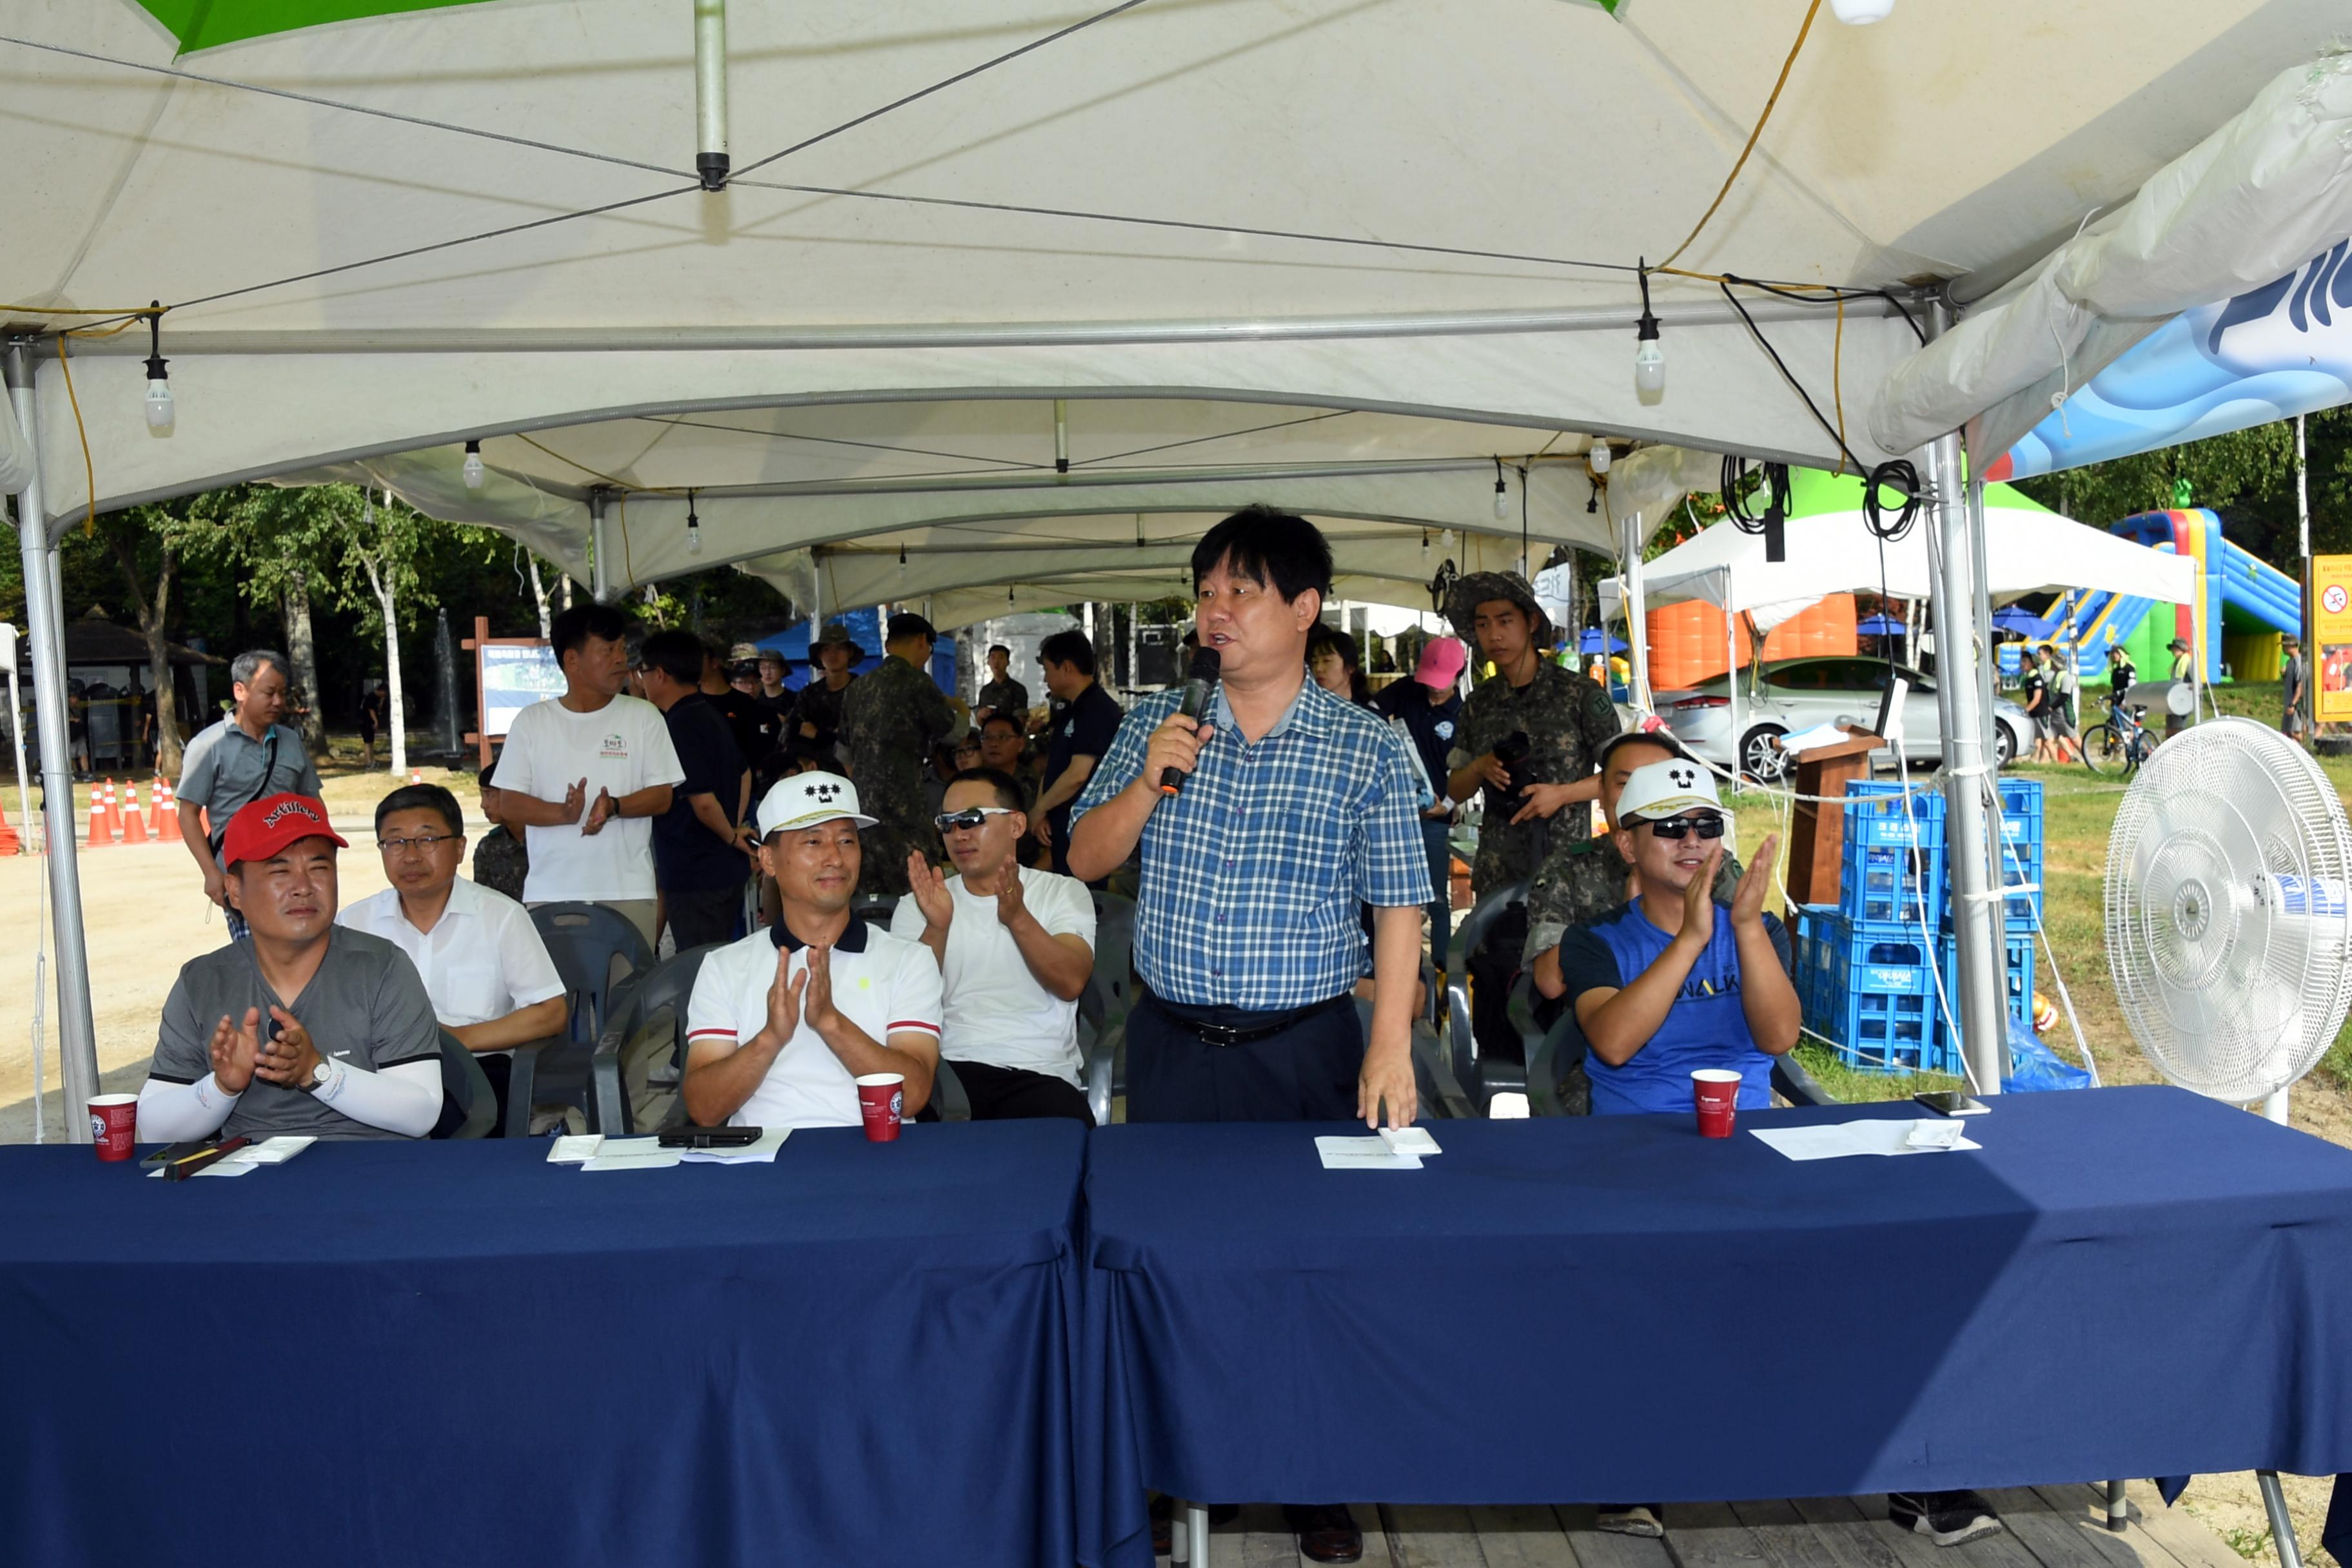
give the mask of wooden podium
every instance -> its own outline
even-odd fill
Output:
[[[1833,904],[1839,901],[1843,847],[1843,809],[1828,803],[1843,799],[1848,784],[1868,773],[1870,754],[1886,744],[1880,736],[1847,724],[1848,741],[1810,749],[1795,755],[1794,787],[1800,795],[1823,797],[1820,802],[1801,799],[1794,804],[1787,858],[1787,892],[1792,904]]]

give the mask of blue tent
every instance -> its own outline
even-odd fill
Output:
[[[1587,629],[1582,635],[1580,644],[1580,652],[1586,654],[1600,652],[1602,648],[1602,633],[1597,629]],[[1608,651],[1613,653],[1625,650],[1628,645],[1623,640],[1612,635],[1607,638]]]
[[[805,619],[755,641],[756,647],[781,653],[790,661],[785,681],[787,689],[797,689],[809,680],[810,625]],[[856,673],[866,674],[878,667],[882,657],[883,630],[879,609],[866,608],[827,618],[827,624],[844,626],[866,656],[852,668]],[[935,645],[930,673],[942,690],[957,696],[955,646],[953,634],[947,634]]]
[[[1862,622],[1856,626],[1857,635],[1868,637],[1897,637],[1903,635],[1906,629],[1904,624],[1883,615],[1877,615]]]
[[[1991,625],[1997,630],[2018,634],[2031,639],[2048,639],[2057,626],[2053,621],[2034,616],[2013,605],[1996,610],[1991,618]]]

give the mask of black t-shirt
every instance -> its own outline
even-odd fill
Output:
[[[774,708],[762,697],[742,693],[731,688],[721,693],[700,693],[725,721],[740,755],[747,762],[767,756],[782,727]]]
[[[1064,709],[1053,728],[1043,787],[1050,790],[1076,755],[1091,756],[1098,762],[1108,753],[1124,714],[1119,703],[1096,681]],[[1072,797],[1048,813],[1058,863],[1067,848]]]
[[[2045,680],[2037,665],[2029,663],[2024,667],[2021,686],[2021,705],[2037,718],[2043,717],[2048,710],[2045,700],[2047,695]]]
[[[716,698],[699,692],[678,700],[664,716],[685,780],[674,788],[671,809],[653,821],[653,840],[658,884],[664,890],[696,891],[740,885],[749,878],[750,863],[745,856],[716,837],[695,815],[689,796],[699,794],[713,795],[729,821],[738,821],[739,791],[745,763]]]
[[[1449,692],[1443,702],[1432,703],[1427,699],[1428,689],[1410,679],[1393,682],[1376,696],[1371,706],[1385,718],[1402,720],[1412,738],[1433,788],[1443,796],[1449,770],[1447,764],[1463,701],[1458,691]]]

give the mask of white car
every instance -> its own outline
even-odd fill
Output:
[[[1855,656],[1799,658],[1768,663],[1758,679],[1754,671],[1741,670],[1738,733],[1733,733],[1731,697],[1722,676],[1690,689],[1655,693],[1657,711],[1681,742],[1701,759],[1726,769],[1733,767],[1765,783],[1780,783],[1788,763],[1777,742],[1785,735],[1827,723],[1850,722],[1867,726],[1874,722],[1890,667],[1885,660]],[[1903,705],[1903,755],[1907,763],[1930,764],[1941,757],[1943,747],[1934,679],[1911,668],[1895,666],[1910,685]],[[1996,761],[2003,767],[2032,746],[2032,721],[2015,702],[1997,697],[1994,705]]]

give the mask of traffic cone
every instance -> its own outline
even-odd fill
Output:
[[[154,786],[153,826],[154,837],[160,842],[183,840],[174,795],[169,779],[158,778]]]
[[[425,782],[422,778],[421,770],[412,769],[409,784],[413,785],[420,785]]]
[[[102,786],[107,831],[110,840],[119,841],[121,832],[121,825],[114,780],[110,779],[103,781]]]
[[[100,790],[94,787],[89,815],[89,823],[85,848],[89,849],[110,847],[114,841],[105,812],[103,797]]]
[[[122,820],[122,842],[126,844],[144,844],[151,841],[146,820],[139,808],[137,788],[134,783],[129,789],[129,808]]]
[[[0,856],[14,856],[21,852],[21,845],[18,834],[6,821],[4,802],[0,802]]]

